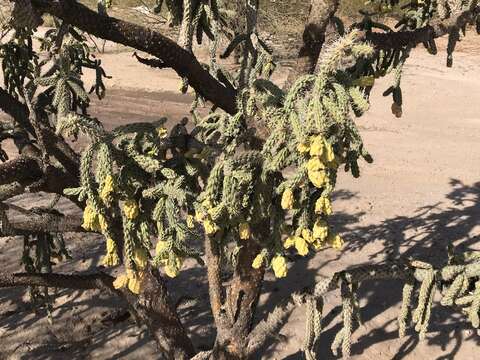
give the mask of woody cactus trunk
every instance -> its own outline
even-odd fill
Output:
[[[255,324],[256,309],[266,271],[278,278],[287,278],[291,253],[309,257],[325,248],[342,249],[343,239],[328,222],[332,212],[331,198],[340,169],[359,177],[361,160],[372,162],[355,123],[369,108],[369,93],[377,79],[393,72],[393,83],[384,93],[393,97],[392,113],[402,116],[401,74],[412,48],[422,44],[432,53],[436,53],[435,38],[449,35],[447,65],[452,66],[455,43],[470,24],[480,24],[478,1],[418,1],[406,5],[396,31],[376,21],[376,14],[363,12],[359,21],[346,28],[335,15],[340,4],[335,0],[312,0],[295,70],[283,87],[271,80],[277,64],[272,49],[259,34],[259,0],[245,0],[233,4],[216,0],[158,0],[152,13],[168,12],[170,25],[179,30],[178,43],[156,31],[108,16],[115,2],[99,0],[96,12],[73,0],[12,0],[13,10],[0,43],[4,85],[0,90],[0,108],[11,118],[0,125],[1,141],[12,138],[21,155],[11,160],[3,150],[0,168],[2,235],[23,235],[25,273],[1,274],[0,287],[31,286],[33,300],[43,302],[49,311],[53,305],[48,288],[101,289],[124,299],[139,325],[145,325],[157,343],[161,359],[245,359],[251,357],[284,323],[295,306],[307,307],[306,334],[302,349],[307,359],[316,359],[321,328],[323,296],[326,292],[341,288],[343,326],[331,347],[335,353],[339,347],[346,358],[350,353],[350,338],[360,311],[356,296],[359,285],[370,280],[398,278],[406,282],[399,321],[400,335],[404,334],[411,309],[417,332],[424,338],[428,326],[435,289],[442,292],[444,306],[460,306],[474,326],[479,327],[480,291],[480,258],[477,253],[458,254],[453,251],[440,270],[422,262],[401,260],[394,263],[364,266],[335,274],[305,291],[282,300],[272,313]],[[172,68],[179,76],[183,94],[192,88],[195,98],[191,107],[169,132],[162,113],[157,121],[126,124],[107,132],[101,120],[89,116],[90,96],[107,97],[103,65],[92,53],[85,36],[91,35],[139,50],[145,55],[134,54],[140,63],[159,69]],[[178,276],[187,258],[194,258],[208,275],[210,304],[217,335],[211,349],[199,353],[194,346],[174,304],[165,279]],[[55,274],[50,260],[68,258],[68,242],[62,234],[69,231],[85,231],[103,234],[105,249],[102,266],[122,268],[122,274],[113,278],[107,271],[85,274]],[[43,191],[57,195],[50,207],[25,209],[3,202],[21,193]],[[60,213],[54,206],[62,195],[83,209],[83,219]],[[55,24],[34,45],[33,36],[44,15],[52,16]],[[80,155],[71,148],[69,140],[82,136],[89,142]],[[97,77],[88,92],[82,77],[84,68],[94,69]],[[203,63],[195,56],[194,43],[208,47],[210,57]],[[229,71],[222,60],[238,53],[238,66]],[[16,221],[15,211],[30,215],[29,223]],[[385,12],[397,5],[395,0],[383,1]]]

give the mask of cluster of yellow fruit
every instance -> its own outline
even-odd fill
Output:
[[[84,209],[82,227],[88,231],[102,232],[106,237],[106,248],[107,252],[102,261],[103,266],[117,266],[120,262],[117,252],[117,247],[114,241],[107,235],[107,231],[108,225],[106,220],[103,214],[97,213],[94,208],[89,202]]]
[[[285,257],[281,255],[275,255],[271,261],[272,270],[277,278],[283,278],[287,276],[288,269],[287,268],[287,263]],[[262,266],[267,264],[267,254],[264,252],[262,252],[256,256],[252,263],[252,268],[257,269],[261,268]]]
[[[201,204],[201,209],[197,210],[195,216],[195,220],[200,223],[203,224],[205,232],[207,235],[211,236],[215,235],[220,228],[212,219],[212,215],[216,209],[210,200],[206,198]]]
[[[111,175],[107,175],[104,181],[100,191],[100,197],[105,204],[107,205],[112,203],[115,189],[115,185],[113,176]]]
[[[102,261],[103,266],[114,266],[118,265],[120,261],[117,252],[117,247],[113,239],[108,236],[108,224],[104,215],[96,212],[94,207],[91,203],[87,201],[87,204],[84,210],[82,227],[88,231],[100,232],[106,236],[106,254]],[[100,191],[100,197],[107,207],[113,201],[114,187],[115,189],[113,176],[107,175]]]
[[[134,260],[136,269],[135,270],[127,268],[125,273],[117,277],[113,283],[114,288],[118,289],[126,287],[133,293],[140,294],[143,287],[143,283],[145,276],[146,272],[146,268],[148,264],[148,255],[145,249],[141,248],[137,248],[134,252]]]
[[[201,209],[198,210],[195,215],[195,220],[203,225],[205,230],[206,235],[213,236],[221,229],[214,221],[218,212],[222,210],[221,206],[214,207],[211,201],[207,199],[201,203]],[[245,222],[240,223],[238,228],[239,234],[239,238],[242,240],[248,240],[251,235],[251,229],[249,223]],[[187,223],[188,225],[188,218]]]
[[[123,211],[127,219],[132,220],[136,219],[138,217],[139,213],[139,207],[136,201],[131,199],[127,200],[126,200],[123,207]]]
[[[168,241],[158,240],[156,247],[156,254],[158,255],[163,254],[159,264],[163,266],[166,275],[172,278],[176,277],[179,273],[182,267],[184,259],[173,252],[166,252],[169,246]]]
[[[339,157],[335,155],[332,145],[321,135],[314,135],[316,136],[311,136],[309,142],[300,143],[297,147],[298,151],[303,154],[308,154],[310,158],[306,163],[307,174],[309,179],[315,187],[322,188],[328,180],[328,169],[331,168],[335,169],[338,168],[339,162]]]
[[[97,212],[95,208],[89,200],[84,210],[82,227],[88,231],[100,232],[106,236],[106,254],[101,261],[104,266],[114,266],[119,265],[120,261],[118,254],[117,246],[115,242],[110,236],[111,232],[108,231],[108,223],[104,215]],[[139,294],[141,287],[141,281],[143,277],[143,270],[147,267],[148,257],[145,249],[140,248],[135,250],[134,256],[136,267],[136,271],[131,269],[127,269],[125,274],[120,276],[115,280],[114,285],[116,288],[127,287],[133,292]],[[100,189],[99,194],[100,198],[107,208],[112,204],[115,190],[115,182],[112,175],[107,175]],[[139,206],[135,200],[130,199],[124,202],[123,211],[127,219],[133,220],[139,216]]]
[[[332,214],[332,207],[330,198],[326,195],[322,195],[316,200],[315,207],[315,213],[319,216],[315,222],[312,229],[302,228],[297,229],[294,234],[287,237],[283,244],[285,250],[294,246],[300,256],[306,256],[309,252],[309,246],[318,251],[327,244],[336,249],[341,249],[344,243],[343,239],[337,234],[331,233],[327,222],[323,218]],[[310,136],[309,141],[301,143],[296,147],[299,152],[308,156],[306,167],[309,181],[317,188],[322,188],[328,184],[329,178],[328,170],[338,168],[341,158],[335,155],[332,145],[321,135]],[[271,266],[277,278],[281,278],[286,276],[288,271],[285,257],[281,255],[276,254],[271,261]],[[288,188],[282,193],[281,206],[284,210],[291,210],[295,208],[295,196],[293,188]],[[252,267],[258,269],[268,263],[267,258],[267,253],[263,251],[253,260]]]

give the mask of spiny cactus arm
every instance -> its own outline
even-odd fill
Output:
[[[194,55],[163,35],[150,29],[111,17],[99,14],[72,0],[67,1],[53,0],[31,0],[34,9],[41,13],[46,13],[55,16],[80,29],[92,35],[143,51],[160,59],[169,67],[173,68],[181,77],[187,77],[190,85],[206,99],[231,114],[236,113],[236,92],[217,81],[198,61]]]
[[[459,12],[446,19],[440,19],[432,21],[429,25],[412,31],[402,31],[386,33],[373,32],[365,36],[365,39],[370,42],[378,50],[401,49],[407,47],[414,47],[423,42],[427,42],[433,39],[445,36],[455,29],[460,29],[467,24],[475,23],[476,18],[480,15],[480,7],[477,0],[474,0],[468,10]]]
[[[400,279],[406,279],[410,274],[408,266],[400,260],[399,262],[386,264],[360,266],[352,269],[339,272],[319,282],[311,289],[305,293],[301,294],[295,293],[287,300],[278,306],[262,321],[258,324],[249,336],[248,349],[248,353],[252,354],[262,346],[268,338],[276,334],[287,319],[289,314],[299,305],[304,305],[310,297],[319,298],[331,291],[338,289],[341,285],[341,281],[342,277],[348,277],[350,281],[358,283],[369,280]],[[418,274],[419,278],[422,275]]]

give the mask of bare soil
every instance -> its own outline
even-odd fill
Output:
[[[440,264],[446,260],[446,244],[453,242],[462,248],[478,248],[480,208],[479,146],[480,130],[480,54],[479,40],[472,34],[461,42],[455,55],[453,68],[445,68],[445,42],[439,43],[440,55],[432,56],[422,49],[415,50],[408,62],[403,80],[404,114],[399,120],[390,113],[391,99],[382,97],[381,92],[389,86],[389,79],[379,80],[371,99],[372,107],[368,114],[358,120],[365,143],[375,160],[372,165],[361,164],[362,176],[355,180],[348,174],[340,174],[334,204],[334,224],[348,242],[342,253],[331,250],[319,252],[316,256],[296,261],[286,279],[276,280],[268,273],[259,308],[259,320],[293,290],[299,290],[336,271],[361,264],[379,262],[402,254]],[[131,319],[116,311],[117,301],[97,291],[59,291],[54,306],[53,323],[49,323],[44,311],[34,312],[25,289],[0,289],[0,359],[156,359],[154,343],[144,330],[138,328]],[[401,284],[395,280],[363,284],[360,293],[363,323],[353,334],[352,354],[354,359],[477,359],[480,336],[458,314],[435,305],[427,339],[420,343],[412,328],[404,339],[398,339],[396,321],[401,295]],[[157,70],[138,64],[129,50],[109,45],[107,53],[99,55],[112,79],[106,81],[108,92],[106,100],[93,102],[91,112],[109,128],[128,122],[154,120],[164,116],[177,121],[188,113],[191,95],[178,95],[179,79],[171,70]],[[189,327],[199,348],[209,348],[213,340],[205,271],[190,261],[187,267],[169,286],[177,298],[194,294],[195,298],[181,306],[181,316]],[[300,359],[305,324],[304,309],[296,309],[276,339],[254,358],[263,359]],[[74,259],[55,267],[56,272],[95,270],[104,252],[103,240],[96,236],[71,234],[66,238]],[[337,292],[327,297],[321,344],[322,359],[334,359],[329,345],[339,328],[340,301]],[[21,271],[22,238],[1,238],[0,243],[1,271]],[[29,207],[47,203],[52,198],[45,194],[21,196],[13,200],[16,204]],[[72,213],[79,210],[63,200],[58,206],[59,210]],[[286,79],[288,67],[281,67],[276,78],[280,83]],[[91,81],[94,74],[86,74]]]

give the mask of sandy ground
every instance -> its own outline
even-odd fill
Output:
[[[348,174],[340,174],[334,204],[336,226],[349,242],[343,252],[323,251],[313,257],[297,261],[286,279],[275,281],[269,273],[260,303],[259,320],[291,290],[299,290],[336,271],[356,265],[380,261],[406,254],[439,264],[445,261],[445,245],[452,241],[464,248],[475,248],[480,231],[477,225],[480,214],[479,150],[477,144],[480,135],[479,40],[469,36],[458,47],[453,68],[445,68],[445,53],[433,57],[421,49],[414,51],[408,63],[403,81],[404,99],[404,116],[399,120],[390,113],[391,98],[382,98],[381,93],[388,85],[388,79],[380,80],[372,97],[372,108],[368,115],[358,120],[365,143],[375,160],[372,165],[362,164],[362,176],[355,180]],[[0,359],[155,359],[155,346],[145,332],[115,313],[116,301],[95,291],[83,292],[59,291],[51,325],[42,313],[36,314],[29,303],[27,293],[21,289],[1,289],[0,294]],[[412,329],[404,339],[398,339],[396,320],[401,294],[401,284],[392,281],[365,284],[361,289],[360,296],[364,324],[354,331],[352,353],[354,359],[478,359],[479,336],[459,315],[436,306],[427,339],[421,343]],[[100,57],[112,80],[106,80],[109,95],[101,103],[95,100],[90,112],[100,118],[108,128],[127,122],[156,119],[162,116],[177,120],[184,116],[191,100],[189,95],[178,95],[179,79],[172,71],[151,69],[138,64],[125,49],[119,48]],[[199,348],[210,347],[212,339],[211,316],[208,309],[204,269],[190,264],[171,284],[175,297],[196,293],[196,300],[181,307],[181,313]],[[255,359],[302,359],[299,349],[303,343],[304,309],[296,309],[281,331],[282,342],[268,344]],[[95,269],[104,250],[99,237],[72,234],[67,239],[74,259],[56,267],[58,271],[82,271]],[[337,292],[327,296],[321,359],[333,359],[329,345],[339,328],[340,301]],[[19,271],[22,242],[20,238],[2,238],[0,242],[0,261],[3,271]],[[34,197],[22,195],[14,201],[27,207],[49,202],[47,194]],[[57,207],[68,212],[75,211],[69,203],[61,202]],[[288,73],[282,69],[278,81],[283,81]]]

